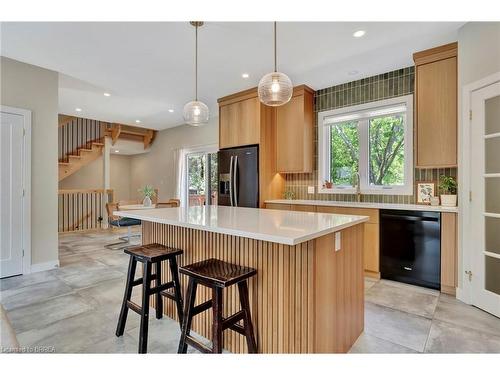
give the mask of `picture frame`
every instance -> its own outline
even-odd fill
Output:
[[[419,204],[426,205],[430,205],[431,203],[431,197],[435,197],[436,187],[436,182],[434,181],[419,181],[416,185],[416,203]]]

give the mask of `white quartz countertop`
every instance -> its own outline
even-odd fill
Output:
[[[408,204],[373,203],[365,202],[348,202],[334,201],[312,200],[287,200],[283,199],[281,200],[266,200],[265,203],[284,204],[309,205],[320,206],[352,207],[355,208],[370,208],[383,209],[404,210],[427,211],[442,212],[451,212],[458,213],[458,207],[432,206],[428,205]]]
[[[197,206],[188,208],[184,207],[163,208],[144,210],[114,211],[114,215],[158,223],[208,231],[289,245],[294,245],[368,221],[368,216],[343,215],[323,213],[314,213],[265,209],[219,206]]]

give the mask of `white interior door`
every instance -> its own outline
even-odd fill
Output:
[[[1,118],[0,137],[0,237],[0,277],[6,277],[23,273],[23,166],[24,162],[23,158],[24,154],[24,116],[22,115],[3,112],[0,113]]]
[[[470,204],[471,240],[469,244],[472,252],[471,267],[472,273],[468,275],[472,288],[471,303],[495,315],[500,317],[500,81],[472,93],[471,100],[472,119],[471,126],[471,170],[470,181],[472,197]]]

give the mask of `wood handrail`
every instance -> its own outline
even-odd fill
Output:
[[[59,196],[61,194],[65,194],[84,193],[112,193],[115,191],[112,189],[59,189],[58,192]]]

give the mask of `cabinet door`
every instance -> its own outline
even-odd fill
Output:
[[[248,99],[221,106],[219,113],[219,147],[224,148],[258,144],[260,140],[260,103],[257,97]]]
[[[316,206],[312,205],[292,205],[292,210],[296,211],[311,212],[316,212]]]
[[[233,103],[233,104],[221,106],[219,112],[219,147],[224,148],[233,147],[237,145],[236,136],[237,133],[234,128],[234,125],[237,124],[238,118],[238,103]]]
[[[260,102],[258,97],[237,102],[238,108],[236,140],[238,146],[259,144],[260,138]]]
[[[417,105],[417,132],[417,167],[451,167],[457,165],[457,58],[453,57],[417,66],[416,83]]]
[[[304,168],[304,155],[303,144],[304,140],[303,106],[304,97],[302,95],[292,97],[290,101],[286,104],[277,108],[277,172],[302,172]]]

